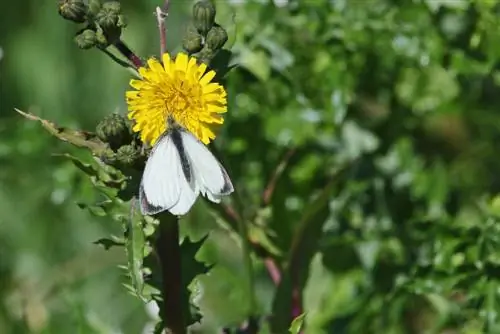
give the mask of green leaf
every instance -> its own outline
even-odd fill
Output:
[[[127,262],[128,274],[131,280],[132,286],[134,288],[135,294],[145,302],[151,299],[143,295],[144,281],[143,262],[145,255],[146,240],[143,228],[144,222],[143,216],[134,207],[136,204],[136,200],[130,201],[131,211],[129,219],[124,218],[125,222],[124,222],[126,238],[125,247],[126,245]]]
[[[182,310],[183,308],[183,314],[189,315],[186,326],[193,324],[201,320],[202,316],[199,312],[199,308],[195,303],[193,299],[192,293],[196,294],[196,291],[193,291],[196,287],[197,276],[208,273],[212,267],[212,266],[196,260],[196,255],[208,237],[208,235],[197,241],[193,242],[187,236],[180,245],[182,257],[182,281],[183,303]]]
[[[289,329],[290,334],[299,334],[303,327],[304,321],[305,321],[306,313],[302,313],[302,314],[296,317],[292,322]]]
[[[125,245],[125,241],[115,237],[116,238],[101,238],[94,242],[94,244],[98,245],[102,245],[106,250],[108,250],[112,247],[119,246],[123,246]]]
[[[270,59],[263,50],[259,50],[255,51],[248,49],[244,49],[239,56],[238,61],[239,64],[246,69],[261,81],[265,81],[269,79],[271,71]]]

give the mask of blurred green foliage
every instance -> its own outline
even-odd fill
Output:
[[[499,73],[500,8],[494,0],[429,0],[396,2],[388,0],[216,1],[221,25],[227,28],[236,66],[226,78],[230,109],[215,145],[238,190],[232,200],[249,227],[252,240],[261,244],[283,268],[281,283],[275,287],[260,256],[255,254],[257,315],[272,315],[269,328],[280,333],[290,326],[293,288],[302,291],[307,333],[498,333],[500,329],[500,220],[498,139],[500,131]],[[126,262],[124,251],[106,251],[92,243],[111,233],[122,234],[121,225],[103,217],[94,217],[75,204],[102,200],[88,178],[69,161],[51,154],[68,152],[89,159],[81,152],[49,136],[38,124],[24,120],[12,111],[15,106],[67,127],[93,130],[100,119],[114,111],[125,112],[124,93],[131,75],[96,50],[82,51],[73,43],[74,26],[58,17],[56,7],[29,0],[22,7],[0,2],[0,46],[4,52],[0,62],[0,181],[0,333],[140,333],[155,317],[121,285],[128,282],[117,265]],[[182,223],[183,233],[196,241],[210,231],[210,235],[197,257],[214,266],[209,275],[201,276],[195,291],[204,318],[195,331],[213,333],[225,326],[238,326],[246,317],[248,294],[240,244],[201,200]],[[122,1],[129,24],[122,37],[137,54],[147,56],[159,53],[156,23],[152,14],[157,1]],[[172,1],[168,23],[168,42],[170,50],[179,50],[181,32],[187,24],[191,1]],[[269,200],[262,195],[281,162],[283,169]]]

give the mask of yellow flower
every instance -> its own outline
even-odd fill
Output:
[[[221,114],[227,112],[227,105],[226,92],[220,84],[211,82],[215,75],[214,71],[206,71],[207,67],[205,64],[198,65],[195,58],[189,58],[185,53],[179,53],[173,61],[168,54],[163,54],[163,67],[157,59],[151,59],[147,61],[148,66],[139,69],[142,80],[131,80],[130,85],[136,90],[125,92],[129,111],[128,117],[136,122],[132,130],[140,133],[142,141],[153,145],[157,140],[167,129],[167,120],[170,115],[179,124],[188,130],[206,145],[215,137],[213,130],[216,125],[223,123],[223,118]]]

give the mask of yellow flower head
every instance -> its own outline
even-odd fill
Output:
[[[133,128],[134,132],[140,132],[141,140],[153,145],[167,128],[167,120],[170,115],[179,124],[188,130],[206,145],[216,136],[212,130],[215,125],[223,123],[222,113],[227,112],[227,105],[226,92],[220,84],[211,82],[216,73],[211,70],[206,72],[207,66],[204,64],[198,65],[195,58],[189,58],[185,53],[179,53],[173,61],[166,52],[163,56],[163,67],[157,59],[148,60],[148,66],[139,69],[142,80],[131,80],[130,84],[135,90],[126,92],[127,101],[129,112],[128,117],[136,122]]]

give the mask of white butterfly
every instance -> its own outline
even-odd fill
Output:
[[[139,194],[141,211],[143,215],[152,215],[166,210],[175,215],[184,215],[189,211],[200,193],[214,203],[219,203],[222,196],[232,193],[234,189],[231,181],[225,169],[203,143],[187,130],[181,127],[169,117],[168,124],[168,130],[162,135],[154,146],[146,163],[141,182]]]

